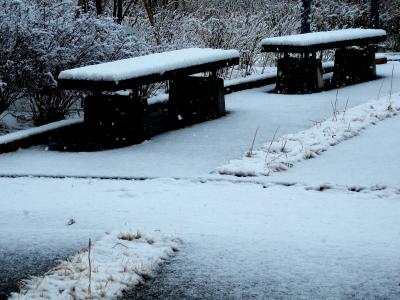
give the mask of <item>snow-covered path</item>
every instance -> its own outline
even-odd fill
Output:
[[[358,136],[351,139],[334,147],[316,159],[301,163],[295,167],[285,172],[271,174],[270,180],[275,181],[299,182],[311,185],[326,183],[331,183],[350,186],[370,187],[375,185],[384,186],[400,187],[400,179],[399,175],[400,165],[399,150],[400,152],[400,139],[398,135],[400,128],[400,116],[382,121],[376,126],[372,126]]]
[[[313,121],[322,121],[332,114],[331,101],[335,100],[336,90],[308,95],[279,95],[266,93],[271,87],[266,88],[244,91],[227,96],[227,108],[230,113],[224,118],[156,136],[151,141],[125,148],[95,153],[68,153],[46,152],[43,148],[26,150],[0,156],[0,174],[35,174],[58,175],[103,176],[172,177],[189,177],[207,174],[218,166],[225,164],[228,160],[242,157],[243,153],[248,150],[257,127],[260,127],[255,146],[257,148],[272,138],[275,131],[279,126],[278,135],[297,132],[313,126]],[[343,108],[349,98],[349,107],[356,106],[369,100],[389,93],[392,69],[394,65],[393,92],[400,92],[400,63],[395,63],[378,66],[378,74],[384,78],[340,89],[338,108]]]
[[[163,179],[140,181],[127,181],[21,178],[17,179],[0,179],[2,204],[0,215],[2,229],[0,233],[1,247],[7,249],[19,248],[24,244],[44,250],[43,244],[61,248],[66,244],[84,244],[89,237],[98,238],[107,230],[131,226],[146,231],[161,229],[181,237],[186,245],[175,261],[170,266],[176,274],[165,283],[171,292],[182,284],[176,293],[186,292],[194,298],[198,298],[203,289],[207,289],[209,298],[248,298],[269,295],[273,298],[287,297],[298,298],[334,298],[355,295],[356,298],[382,296],[394,299],[400,295],[400,262],[398,258],[398,250],[400,246],[400,232],[399,228],[400,198],[395,194],[382,198],[380,192],[370,193],[360,193],[329,191],[324,192],[310,191],[301,186],[288,187],[276,186],[265,188],[261,184],[221,182],[201,183],[194,181]],[[66,222],[73,216],[77,223],[67,227]]]

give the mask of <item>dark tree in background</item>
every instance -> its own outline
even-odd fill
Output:
[[[312,0],[302,0],[302,12],[301,29],[301,33],[307,33],[311,32],[311,19],[312,21],[311,12],[311,4]]]
[[[370,27],[376,29],[378,29],[380,26],[380,18],[379,7],[380,1],[378,0],[370,0],[371,9],[370,22]]]
[[[103,11],[103,5],[102,0],[96,0],[96,13],[97,15],[101,15]]]

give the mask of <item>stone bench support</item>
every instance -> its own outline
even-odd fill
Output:
[[[87,133],[87,137],[91,143],[96,143],[99,149],[113,148],[142,142],[148,138],[146,126],[147,126],[146,115],[147,100],[133,95],[128,96],[114,95],[95,94],[85,98],[84,105],[84,127]]]
[[[188,76],[184,77],[179,77],[170,81],[169,102],[168,106],[170,123],[172,128],[178,128],[200,122],[214,119],[225,115],[225,107],[224,84],[223,79],[213,76],[207,77]]]
[[[277,65],[278,71],[277,75],[276,92],[286,94],[297,94],[312,93],[320,90],[324,87],[323,76],[323,69],[321,60],[314,57],[289,57],[287,56],[278,60]]]
[[[376,78],[376,68],[375,49],[371,48],[358,49],[356,48],[343,48],[337,50],[335,54],[335,59],[334,72],[332,80],[335,85],[340,86],[362,82],[372,80]]]

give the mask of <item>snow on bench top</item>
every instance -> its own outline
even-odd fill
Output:
[[[116,82],[154,74],[163,74],[168,71],[194,66],[226,60],[230,59],[239,58],[239,52],[236,50],[229,50],[202,48],[190,48],[186,49],[172,51],[147,55],[128,59],[121,60],[62,71],[57,79],[64,80],[80,80],[103,81],[112,81]]]
[[[302,34],[283,36],[279,37],[267,38],[261,41],[261,45],[264,46],[312,46],[320,44],[331,43],[341,41],[345,41],[368,38],[381,37],[386,36],[386,31],[377,29],[344,29],[342,30],[338,30],[322,32],[317,32]]]

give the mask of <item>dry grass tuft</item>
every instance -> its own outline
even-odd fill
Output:
[[[118,239],[126,241],[131,241],[141,239],[142,236],[140,231],[138,229],[135,234],[129,233],[122,234],[122,232],[118,237]]]

